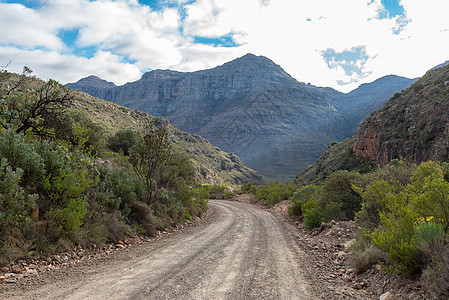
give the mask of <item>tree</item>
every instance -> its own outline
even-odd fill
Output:
[[[120,152],[118,151],[122,150],[124,155],[129,155],[129,149],[137,142],[138,138],[138,134],[132,130],[130,129],[125,129],[123,130],[119,130],[115,135],[110,137],[108,141],[107,145],[109,149],[115,152]]]
[[[171,147],[171,139],[166,124],[161,124],[161,126],[156,126],[154,122],[152,122],[147,125],[145,137],[133,146],[130,150],[129,160],[136,174],[146,189],[146,202],[151,205],[156,201],[157,194],[159,190],[162,176],[164,168],[172,156]]]
[[[19,133],[24,133],[30,130],[36,135],[46,137],[53,137],[55,132],[51,129],[61,123],[67,108],[73,103],[73,96],[68,89],[56,81],[51,79],[37,87],[31,87],[28,81],[29,75],[32,71],[26,67],[21,75],[14,75],[2,70],[0,78],[0,126],[4,129],[12,129]]]

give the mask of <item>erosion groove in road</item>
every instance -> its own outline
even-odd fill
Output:
[[[26,299],[246,299],[315,299],[307,282],[310,282],[304,262],[305,254],[298,248],[293,231],[282,221],[263,209],[244,203],[215,200],[210,200],[210,206],[215,210],[216,219],[208,224],[195,227],[182,233],[170,235],[163,239],[141,246],[135,252],[131,251],[123,256],[69,280],[45,285],[33,291],[28,291],[20,296]]]

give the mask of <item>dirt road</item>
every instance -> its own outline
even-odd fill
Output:
[[[123,250],[119,256],[110,261],[82,269],[76,273],[40,286],[36,289],[18,292],[14,295],[0,295],[17,299],[327,299],[325,291],[316,292],[321,288],[313,285],[313,270],[308,271],[307,256],[298,247],[293,227],[264,210],[248,204],[228,201],[211,200],[210,205],[215,211],[214,220],[206,224],[193,227],[182,233],[170,235],[162,239],[133,248]]]

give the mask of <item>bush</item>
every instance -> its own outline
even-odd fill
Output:
[[[23,182],[31,186],[37,183],[41,179],[44,174],[44,164],[43,160],[38,153],[37,154],[32,143],[28,143],[23,135],[18,134],[11,130],[7,130],[0,133],[0,159],[6,158],[9,166],[14,169],[19,169],[23,170],[22,177]]]
[[[364,272],[369,269],[372,265],[380,262],[385,261],[386,258],[385,253],[378,248],[373,245],[369,245],[367,248],[362,251],[353,251],[350,258],[351,267],[354,269],[355,273],[359,274]]]
[[[372,221],[361,223],[370,234],[374,244],[382,250],[386,252],[398,271],[407,275],[413,275],[418,273],[426,263],[426,259],[422,255],[423,246],[441,238],[442,232],[446,232],[449,225],[447,218],[449,211],[449,183],[444,180],[444,172],[439,164],[432,162],[423,163],[417,168],[411,168],[410,176],[401,183],[392,178],[387,181],[379,177],[368,185],[361,194],[367,207],[374,206],[374,210],[362,208],[360,215],[362,219]],[[379,217],[378,225],[375,229],[372,220],[377,221]],[[430,224],[421,223],[424,217],[425,222]]]
[[[123,154],[127,156],[129,155],[129,149],[134,146],[137,142],[139,138],[138,134],[134,131],[129,129],[123,129],[125,130],[120,130],[114,135],[109,138],[107,142],[107,147],[111,150],[115,152],[123,151]]]
[[[356,212],[360,210],[361,206],[362,198],[353,188],[354,183],[355,184],[361,185],[362,177],[359,173],[355,172],[341,171],[337,171],[328,177],[328,178],[323,185],[322,194],[318,203],[321,208],[326,211],[327,219],[344,220],[352,220],[354,217]]]
[[[307,202],[303,204],[301,208],[303,213],[304,218],[304,222],[308,230],[312,230],[312,229],[320,227],[321,223],[325,220],[323,216],[318,207],[316,198],[310,198]]]
[[[255,186],[251,183],[248,183],[241,185],[239,193],[242,194],[251,194],[255,195],[257,191],[257,187]]]
[[[2,158],[0,162],[0,208],[1,206],[0,215],[0,236],[3,240],[9,237],[15,228],[19,229],[22,231],[26,230],[31,225],[31,208],[33,207],[38,196],[36,194],[26,195],[23,189],[19,185],[23,172],[20,168],[14,171],[8,164],[6,158]]]
[[[52,233],[54,238],[65,237],[69,239],[79,239],[82,233],[81,228],[87,208],[87,191],[98,183],[98,178],[93,177],[93,170],[81,153],[77,151],[67,154],[59,158],[64,161],[64,165],[54,174],[49,174],[43,177],[43,186],[46,193],[46,197],[48,208],[48,217],[51,223]]]
[[[310,199],[318,199],[320,195],[321,191],[321,189],[317,186],[304,186],[296,191],[290,199],[291,203],[288,209],[289,209],[289,213],[294,216],[302,216],[303,211],[302,210],[302,206]]]
[[[293,195],[297,188],[293,183],[286,184],[277,181],[273,182],[269,182],[257,188],[256,197],[262,204],[272,206],[282,201],[287,200]]]
[[[103,180],[98,186],[97,201],[103,206],[107,208],[120,210],[125,217],[130,213],[129,207],[132,202],[138,201],[143,198],[144,190],[139,181],[124,170],[115,170],[107,174]]]
[[[439,224],[432,221],[433,217],[428,217],[419,222],[417,226],[416,225],[415,233],[418,244],[422,247],[428,247],[432,245],[443,241],[445,235],[443,225]]]
[[[442,243],[435,243],[431,249],[430,255],[432,258],[432,260],[424,270],[421,279],[422,286],[425,288],[426,294],[430,299],[449,299],[449,250],[448,246]]]

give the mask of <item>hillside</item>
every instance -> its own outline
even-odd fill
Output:
[[[285,181],[291,180],[296,173],[315,161],[326,147],[335,140],[340,141],[352,135],[357,125],[371,111],[364,108],[377,109],[393,94],[411,83],[410,79],[390,76],[372,84],[363,85],[352,93],[344,94],[329,88],[322,88],[299,82],[293,78],[279,66],[266,57],[248,54],[242,57],[212,69],[187,73],[168,70],[155,70],[144,74],[140,80],[119,86],[92,76],[82,79],[76,83],[66,84],[71,88],[81,90],[100,98],[166,118],[175,126],[189,133],[200,135],[225,151],[235,153],[249,166],[270,178]],[[377,89],[382,92],[373,93]]]
[[[297,176],[296,181],[300,183],[309,183],[320,179],[338,169],[358,169],[365,170],[375,165],[383,166],[393,159],[400,159],[410,163],[418,164],[426,160],[448,161],[449,147],[449,117],[447,113],[449,109],[449,67],[448,65],[428,71],[422,78],[416,81],[412,86],[400,93],[396,93],[382,108],[374,112],[365,120],[361,124],[354,136],[344,142],[335,144],[327,149],[315,164],[311,166]]]
[[[177,151],[186,154],[190,157],[196,171],[197,180],[202,183],[207,183],[211,184],[216,183],[238,184],[251,182],[256,184],[262,182],[262,176],[244,165],[236,155],[223,152],[203,138],[199,136],[186,133],[169,124],[170,130],[174,132],[173,140]],[[125,128],[137,131],[141,130],[143,125],[148,121],[157,119],[160,122],[168,122],[160,118],[154,117],[146,113],[124,107],[105,100],[93,97],[83,92],[73,91],[75,94],[75,100],[73,109],[84,113],[95,123],[101,126],[108,134],[113,135],[119,130]]]

